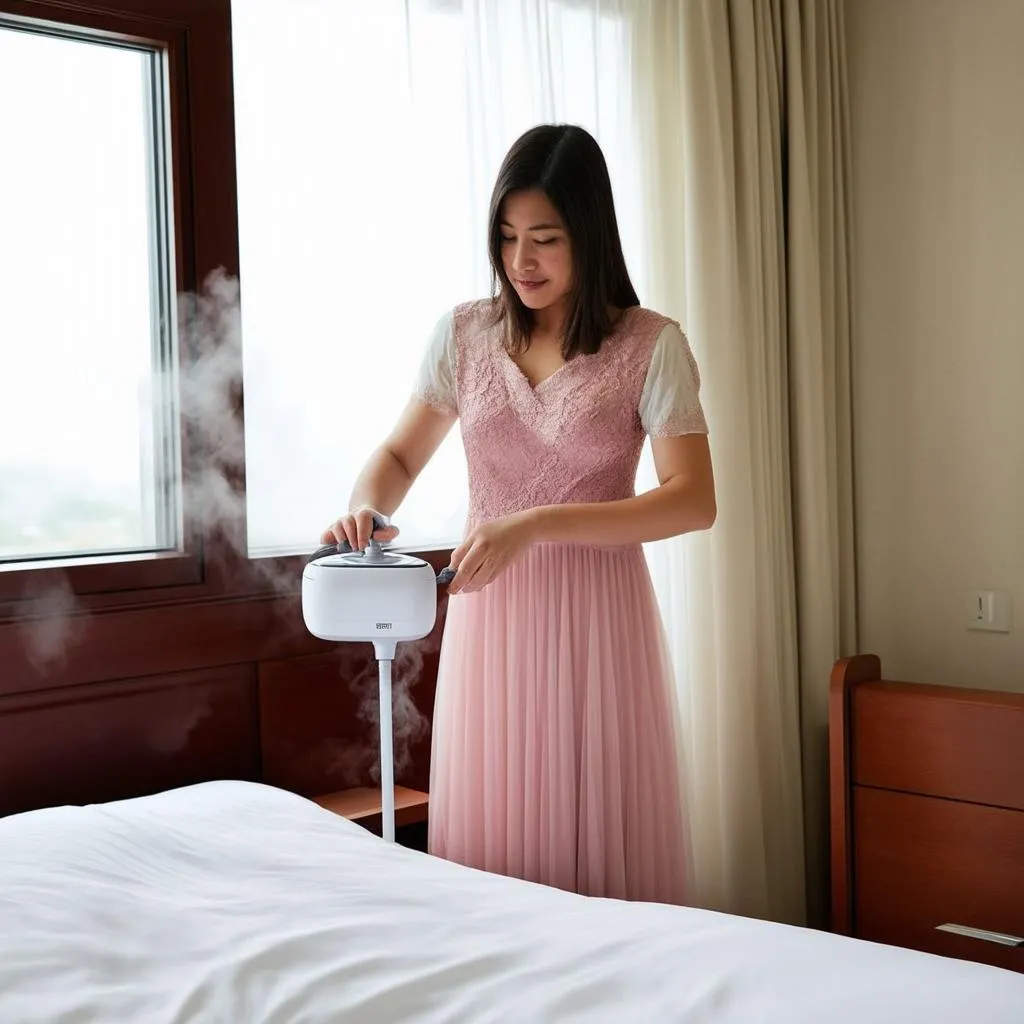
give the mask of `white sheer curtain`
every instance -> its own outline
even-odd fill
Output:
[[[486,281],[464,103],[464,20],[457,8],[428,2],[333,0],[235,0],[232,6],[240,235],[248,537],[251,554],[310,550],[324,526],[344,510],[355,476],[373,446],[381,441],[407,399],[414,364],[435,321],[445,308],[480,291]],[[445,543],[459,531],[465,490],[458,439],[453,435],[416,486],[403,517],[405,541],[428,545]]]
[[[607,153],[632,263],[639,264],[644,248],[638,234],[642,168],[634,160],[630,58],[625,25],[610,4],[549,0],[496,3],[490,0],[233,0],[249,547],[253,554],[309,550],[323,527],[344,509],[353,480],[373,445],[382,440],[407,398],[415,368],[437,317],[455,303],[489,293],[485,220],[490,189],[503,155],[518,135],[541,121],[568,121],[584,125],[600,139]],[[466,488],[460,441],[454,431],[395,517],[405,546],[428,547],[454,544],[461,534]]]

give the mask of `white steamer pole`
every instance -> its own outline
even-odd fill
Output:
[[[447,568],[437,575],[429,563],[413,556],[386,551],[372,538],[365,551],[353,551],[348,543],[320,547],[308,560],[303,571],[301,597],[304,622],[309,632],[321,639],[337,642],[372,642],[379,674],[380,765],[383,839],[393,843],[395,831],[393,734],[392,713],[392,665],[398,643],[420,640],[432,631],[436,618],[438,585],[450,582],[455,573]],[[385,517],[374,517],[374,532],[387,525]]]

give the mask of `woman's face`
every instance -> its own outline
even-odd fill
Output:
[[[505,272],[524,305],[535,311],[547,309],[562,302],[571,290],[573,274],[571,243],[560,216],[543,192],[536,190],[512,192],[503,203],[500,226],[502,259]]]

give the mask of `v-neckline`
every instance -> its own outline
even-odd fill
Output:
[[[508,364],[528,391],[536,395],[551,381],[557,377],[580,357],[577,356],[563,362],[559,367],[536,383],[532,383],[525,372],[506,350],[504,345],[500,345],[501,351]]]
[[[576,355],[562,363],[558,368],[535,384],[532,384],[524,371],[508,352],[505,346],[499,338],[497,344],[500,357],[519,385],[535,400],[539,400],[541,391],[550,383],[562,375],[570,367],[576,364],[583,358],[582,354]],[[634,307],[629,307],[624,310],[603,344],[601,350],[616,335]]]

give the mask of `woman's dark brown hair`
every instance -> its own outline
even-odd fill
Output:
[[[596,140],[585,129],[570,125],[540,125],[524,133],[512,146],[501,165],[491,197],[489,215],[489,251],[497,321],[505,324],[507,346],[514,355],[527,348],[533,321],[532,311],[523,304],[503,269],[501,223],[504,202],[512,192],[540,189],[560,214],[572,246],[573,278],[562,346],[563,358],[596,353],[613,327],[612,311],[640,305],[630,279],[620,241],[610,178],[604,156]]]

